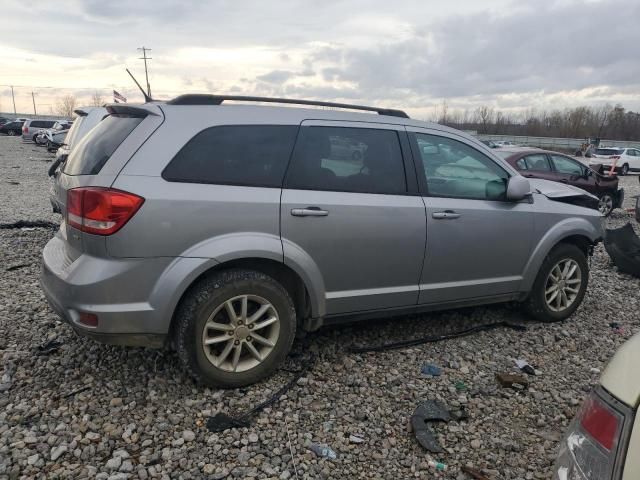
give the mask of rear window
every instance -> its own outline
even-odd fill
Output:
[[[167,181],[271,187],[280,187],[293,147],[298,127],[278,125],[236,125],[211,127],[195,135],[176,155],[162,173],[162,177]]]
[[[80,141],[72,150],[65,164],[64,173],[70,175],[96,175],[100,171],[118,147],[142,121],[144,117],[135,117],[119,115],[110,115],[101,122],[84,137]]]
[[[609,156],[617,155],[621,155],[624,151],[620,149],[608,149],[602,148],[604,149],[596,149],[596,155],[611,155]]]

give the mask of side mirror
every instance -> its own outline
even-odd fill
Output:
[[[507,186],[507,190],[506,194],[507,200],[514,201],[518,201],[522,200],[528,196],[531,192],[531,187],[529,181],[525,178],[519,175],[511,177],[508,182]]]

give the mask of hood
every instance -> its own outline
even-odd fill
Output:
[[[571,197],[583,197],[597,200],[598,198],[584,190],[574,186],[558,182],[554,182],[549,180],[529,178],[529,181],[533,191],[535,191],[551,199],[557,199]]]
[[[604,371],[601,378],[601,385],[618,399],[632,408],[636,408],[640,399],[640,375],[636,367],[640,364],[640,334],[636,334],[619,348],[610,362]]]

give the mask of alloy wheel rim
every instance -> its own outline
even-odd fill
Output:
[[[613,199],[608,195],[603,195],[599,200],[598,209],[601,213],[606,215],[606,214],[612,210],[613,206]]]
[[[267,300],[257,295],[246,294],[233,297],[223,302],[215,308],[207,320],[203,328],[201,341],[205,355],[213,366],[227,372],[241,372],[249,370],[261,364],[275,348],[279,336],[280,326],[280,321],[278,313],[274,306]]]
[[[577,299],[582,282],[582,272],[578,263],[572,259],[563,259],[556,264],[551,270],[547,278],[545,285],[545,300],[549,309],[555,312],[561,312],[571,307]]]

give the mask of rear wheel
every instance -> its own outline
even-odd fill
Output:
[[[15,136],[16,134],[17,133],[13,130],[9,130],[7,134],[10,136]]]
[[[604,193],[599,197],[598,210],[605,216],[609,216],[614,208],[614,201],[612,195],[608,193]]]
[[[629,170],[629,165],[625,163],[621,168],[621,176],[625,176],[628,174]]]
[[[563,320],[573,314],[583,300],[588,283],[588,264],[584,251],[572,244],[558,244],[546,257],[539,271],[528,299],[525,302],[525,307],[529,313],[537,319],[544,322],[553,322]]]
[[[214,274],[201,281],[189,292],[176,313],[175,345],[180,358],[187,369],[197,381],[212,386],[234,388],[254,383],[272,374],[289,352],[295,336],[296,324],[296,315],[293,303],[287,291],[274,279],[260,272],[245,270],[229,270]]]

